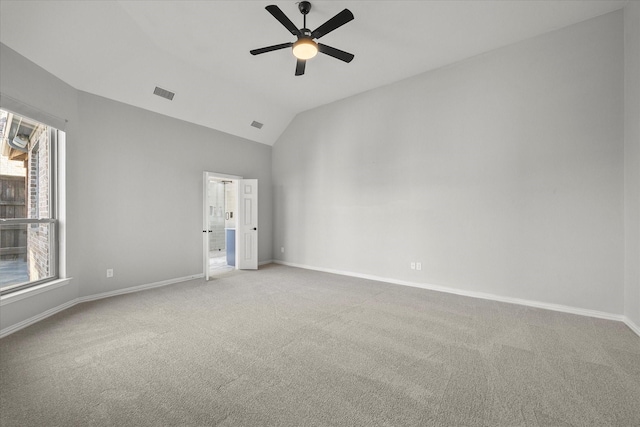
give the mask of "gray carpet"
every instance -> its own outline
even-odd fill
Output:
[[[82,304],[0,340],[0,425],[6,426],[494,426],[640,426],[640,339],[622,323],[578,316],[269,264],[256,272],[234,272],[209,282],[198,280]]]

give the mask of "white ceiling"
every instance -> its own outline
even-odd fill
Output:
[[[354,13],[355,19],[321,39],[322,43],[353,53],[356,58],[349,64],[321,54],[308,61],[305,76],[294,76],[295,59],[287,48],[253,57],[248,50],[291,41],[295,38],[263,8],[274,3],[298,26],[302,28],[302,17],[294,1],[46,1],[0,0],[0,41],[76,88],[88,92],[266,144],[272,145],[298,113],[322,105],[621,8],[627,1],[524,1],[312,1],[312,9],[307,18],[307,27],[313,30],[346,7]],[[156,85],[177,93],[172,102],[152,94]],[[254,119],[265,124],[261,130],[249,126]]]

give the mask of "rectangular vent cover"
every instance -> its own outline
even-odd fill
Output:
[[[258,121],[253,121],[251,124],[251,126],[257,128],[257,129],[261,129],[263,127],[263,123],[257,122]]]
[[[159,87],[155,87],[154,94],[167,99],[172,101],[175,94],[175,93],[169,91],[161,88]]]

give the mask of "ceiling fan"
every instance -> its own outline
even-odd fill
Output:
[[[354,19],[352,12],[347,9],[345,9],[313,31],[306,28],[306,15],[311,11],[311,3],[308,1],[301,1],[298,5],[299,10],[303,15],[303,28],[299,29],[293,23],[281,10],[278,6],[274,5],[266,6],[266,10],[278,20],[284,27],[297,37],[297,42],[284,43],[253,50],[249,51],[252,55],[256,55],[287,48],[292,47],[292,53],[297,59],[295,74],[296,76],[303,75],[305,71],[306,60],[313,58],[319,52],[325,54],[348,63],[353,60],[355,55],[314,41]]]

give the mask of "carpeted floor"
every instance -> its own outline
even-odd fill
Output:
[[[640,338],[620,323],[269,264],[256,272],[233,272],[209,282],[198,280],[82,304],[0,340],[0,426],[505,426],[640,426]]]

